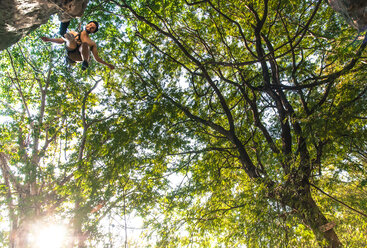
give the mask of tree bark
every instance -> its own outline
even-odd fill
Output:
[[[292,208],[296,210],[299,216],[304,223],[306,225],[312,230],[318,242],[321,247],[325,247],[338,248],[343,246],[333,228],[333,224],[332,226],[317,205],[312,197],[310,190],[310,186],[307,184],[299,184],[297,185],[293,185],[282,190],[281,195],[281,203],[287,205]],[[328,226],[328,223],[330,227],[325,229],[322,227]]]

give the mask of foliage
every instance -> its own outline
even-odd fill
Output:
[[[89,244],[105,243],[102,221],[112,214],[123,217],[135,211],[145,219],[145,237],[151,247],[313,247],[330,243],[337,247],[341,243],[349,247],[365,247],[366,218],[345,205],[366,213],[366,102],[365,44],[348,46],[356,33],[322,1],[196,1],[136,1],[115,0],[90,2],[85,16],[101,23],[100,31],[94,35],[102,58],[114,64],[118,68],[113,72],[95,63],[83,74],[79,67],[67,68],[61,62],[62,48],[46,46],[37,38],[56,29],[52,22],[42,27],[10,50],[3,53],[1,67],[1,115],[8,118],[1,130],[1,152],[7,155],[8,164],[18,183],[8,183],[3,169],[0,193],[5,205],[11,200],[18,203],[22,198],[14,186],[35,183],[40,190],[36,198],[30,194],[23,206],[37,206],[45,212],[52,203],[58,202],[55,214],[70,218],[73,227],[84,234],[89,233]],[[337,226],[330,232],[322,233],[318,227],[333,221]],[[42,151],[36,147],[35,140],[42,146],[51,136],[53,141]],[[20,204],[16,204],[15,213],[23,218],[26,214]],[[97,204],[104,205],[98,212],[90,213]],[[318,188],[338,199],[343,205],[321,192]],[[37,163],[26,158],[40,158]],[[10,187],[11,199],[7,194]]]

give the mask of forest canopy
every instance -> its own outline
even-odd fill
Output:
[[[357,34],[325,1],[259,1],[255,0],[241,1],[187,1],[172,0],[160,1],[95,0],[90,2],[82,18],[72,20],[70,28],[75,29],[91,20],[99,21],[99,32],[89,35],[97,44],[100,57],[116,67],[114,71],[92,60],[87,71],[65,64],[65,47],[41,41],[42,36],[57,36],[59,22],[55,17],[13,46],[1,52],[0,89],[0,247],[41,247],[37,240],[35,230],[62,223],[67,233],[59,247],[347,247],[363,247],[367,245],[367,129],[367,61],[365,49],[367,44],[358,39],[352,43]],[[131,234],[131,218],[142,220],[139,236]]]

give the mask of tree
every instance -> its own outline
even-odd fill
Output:
[[[154,104],[167,113],[160,123],[162,127],[156,130],[167,136],[175,133],[188,142],[192,141],[174,152],[180,162],[169,168],[174,172],[180,172],[184,178],[181,184],[159,204],[167,215],[165,226],[160,221],[156,227],[161,231],[163,246],[169,246],[178,241],[174,231],[187,230],[192,237],[202,237],[201,244],[207,246],[212,238],[205,236],[211,232],[227,233],[237,224],[232,245],[246,240],[251,246],[280,241],[273,236],[279,232],[273,228],[281,225],[282,217],[293,225],[288,232],[299,235],[296,225],[302,223],[312,230],[312,235],[321,246],[340,247],[342,242],[314,198],[319,194],[313,191],[312,185],[322,183],[332,165],[339,169],[338,178],[356,171],[345,160],[349,157],[355,157],[355,162],[364,171],[365,164],[355,156],[356,150],[350,149],[349,143],[360,143],[359,151],[366,149],[357,138],[365,135],[365,84],[364,63],[358,63],[367,44],[362,44],[356,49],[349,49],[347,39],[352,36],[350,31],[327,5],[320,1],[283,1],[273,2],[265,1],[169,1],[159,2],[143,1],[135,2],[114,0],[120,11],[113,12],[122,15],[127,19],[131,43],[135,42],[130,51],[130,62],[123,71],[126,83],[139,94],[144,94],[155,100]],[[255,238],[246,236],[252,226],[272,235]],[[258,223],[240,218],[243,214],[256,216]],[[189,238],[180,242],[195,242],[195,238]],[[176,215],[183,217],[176,222],[172,221]],[[339,160],[339,164],[332,164],[335,157]],[[273,221],[266,223],[269,215]],[[219,238],[215,242],[225,242]]]
[[[366,245],[363,236],[366,230],[366,203],[365,199],[366,173],[366,123],[365,44],[348,46],[354,32],[322,1],[209,1],[139,1],[113,0],[91,2],[86,11],[87,16],[104,24],[96,35],[96,39],[103,39],[99,48],[107,53],[119,68],[112,74],[92,64],[87,74],[81,74],[79,69],[66,70],[59,62],[47,67],[44,62],[61,55],[53,50],[40,51],[36,42],[21,48],[15,47],[2,58],[1,110],[3,115],[16,120],[3,124],[1,159],[2,179],[1,196],[7,204],[10,218],[26,217],[39,218],[37,207],[43,211],[49,208],[47,195],[51,194],[59,215],[67,214],[72,223],[79,248],[103,238],[104,232],[98,228],[100,220],[119,210],[122,217],[136,209],[146,219],[146,238],[158,234],[151,242],[151,246],[172,247],[192,245],[202,247],[255,247],[324,246],[339,247],[343,244],[353,247]],[[34,196],[29,192],[22,198],[18,186],[43,190]],[[52,154],[66,154],[65,159],[52,162]],[[55,137],[43,154],[38,146],[47,144],[51,137]],[[52,26],[47,25],[37,32],[49,33]],[[53,189],[54,181],[66,183]],[[30,142],[24,144],[26,129]],[[21,54],[27,50],[31,56]],[[33,78],[36,84],[26,81]]]
[[[2,214],[11,226],[6,239],[1,241],[3,245],[20,248],[34,246],[28,238],[36,228],[56,220],[67,222],[71,237],[66,247],[84,247],[103,243],[112,245],[115,241],[103,239],[106,234],[104,228],[100,228],[102,220],[111,215],[116,218],[121,215],[125,218],[137,208],[144,205],[156,196],[155,190],[165,187],[158,179],[154,179],[160,172],[147,167],[155,162],[160,170],[164,159],[144,151],[151,146],[149,135],[157,136],[150,132],[151,126],[160,115],[151,115],[151,123],[142,121],[151,111],[150,104],[145,107],[143,101],[130,102],[130,95],[121,93],[122,88],[118,81],[105,71],[99,72],[98,66],[92,63],[88,72],[83,74],[79,68],[70,68],[65,66],[62,59],[63,51],[41,41],[39,37],[50,32],[57,27],[49,23],[10,49],[3,53],[1,67],[0,111],[5,120],[1,122],[0,179],[0,199],[6,206]],[[125,234],[125,243],[129,242]],[[150,134],[140,135],[144,132]]]
[[[95,78],[91,75],[87,79],[82,75],[74,74],[70,77],[70,69],[59,63],[60,53],[43,44],[38,34],[33,34],[11,49],[7,50],[2,58],[1,91],[1,115],[7,119],[2,123],[0,160],[1,170],[1,197],[7,208],[8,221],[11,225],[7,241],[10,247],[28,247],[33,246],[28,236],[34,234],[34,229],[40,228],[37,223],[46,223],[66,219],[73,237],[69,242],[70,248],[76,244],[80,247],[85,247],[85,241],[103,216],[118,205],[121,197],[114,199],[115,195],[111,193],[112,184],[96,163],[104,144],[110,136],[97,139],[91,140],[91,129],[108,121],[110,128],[120,122],[122,118],[116,119],[114,113],[106,113],[110,102],[94,92],[99,84],[103,83],[103,78],[99,76]],[[44,32],[50,29],[49,25],[44,27]],[[94,210],[101,205],[104,209]],[[87,218],[94,215],[92,222]]]

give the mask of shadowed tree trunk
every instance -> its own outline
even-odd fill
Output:
[[[310,187],[307,183],[301,183],[295,184],[289,183],[283,187],[279,187],[274,190],[275,194],[276,194],[275,198],[281,203],[294,209],[299,217],[303,222],[307,226],[312,230],[315,235],[317,240],[321,247],[330,247],[334,248],[343,247],[339,239],[332,226],[328,228],[322,228],[326,225],[330,223],[329,222],[319,208],[311,196]]]

